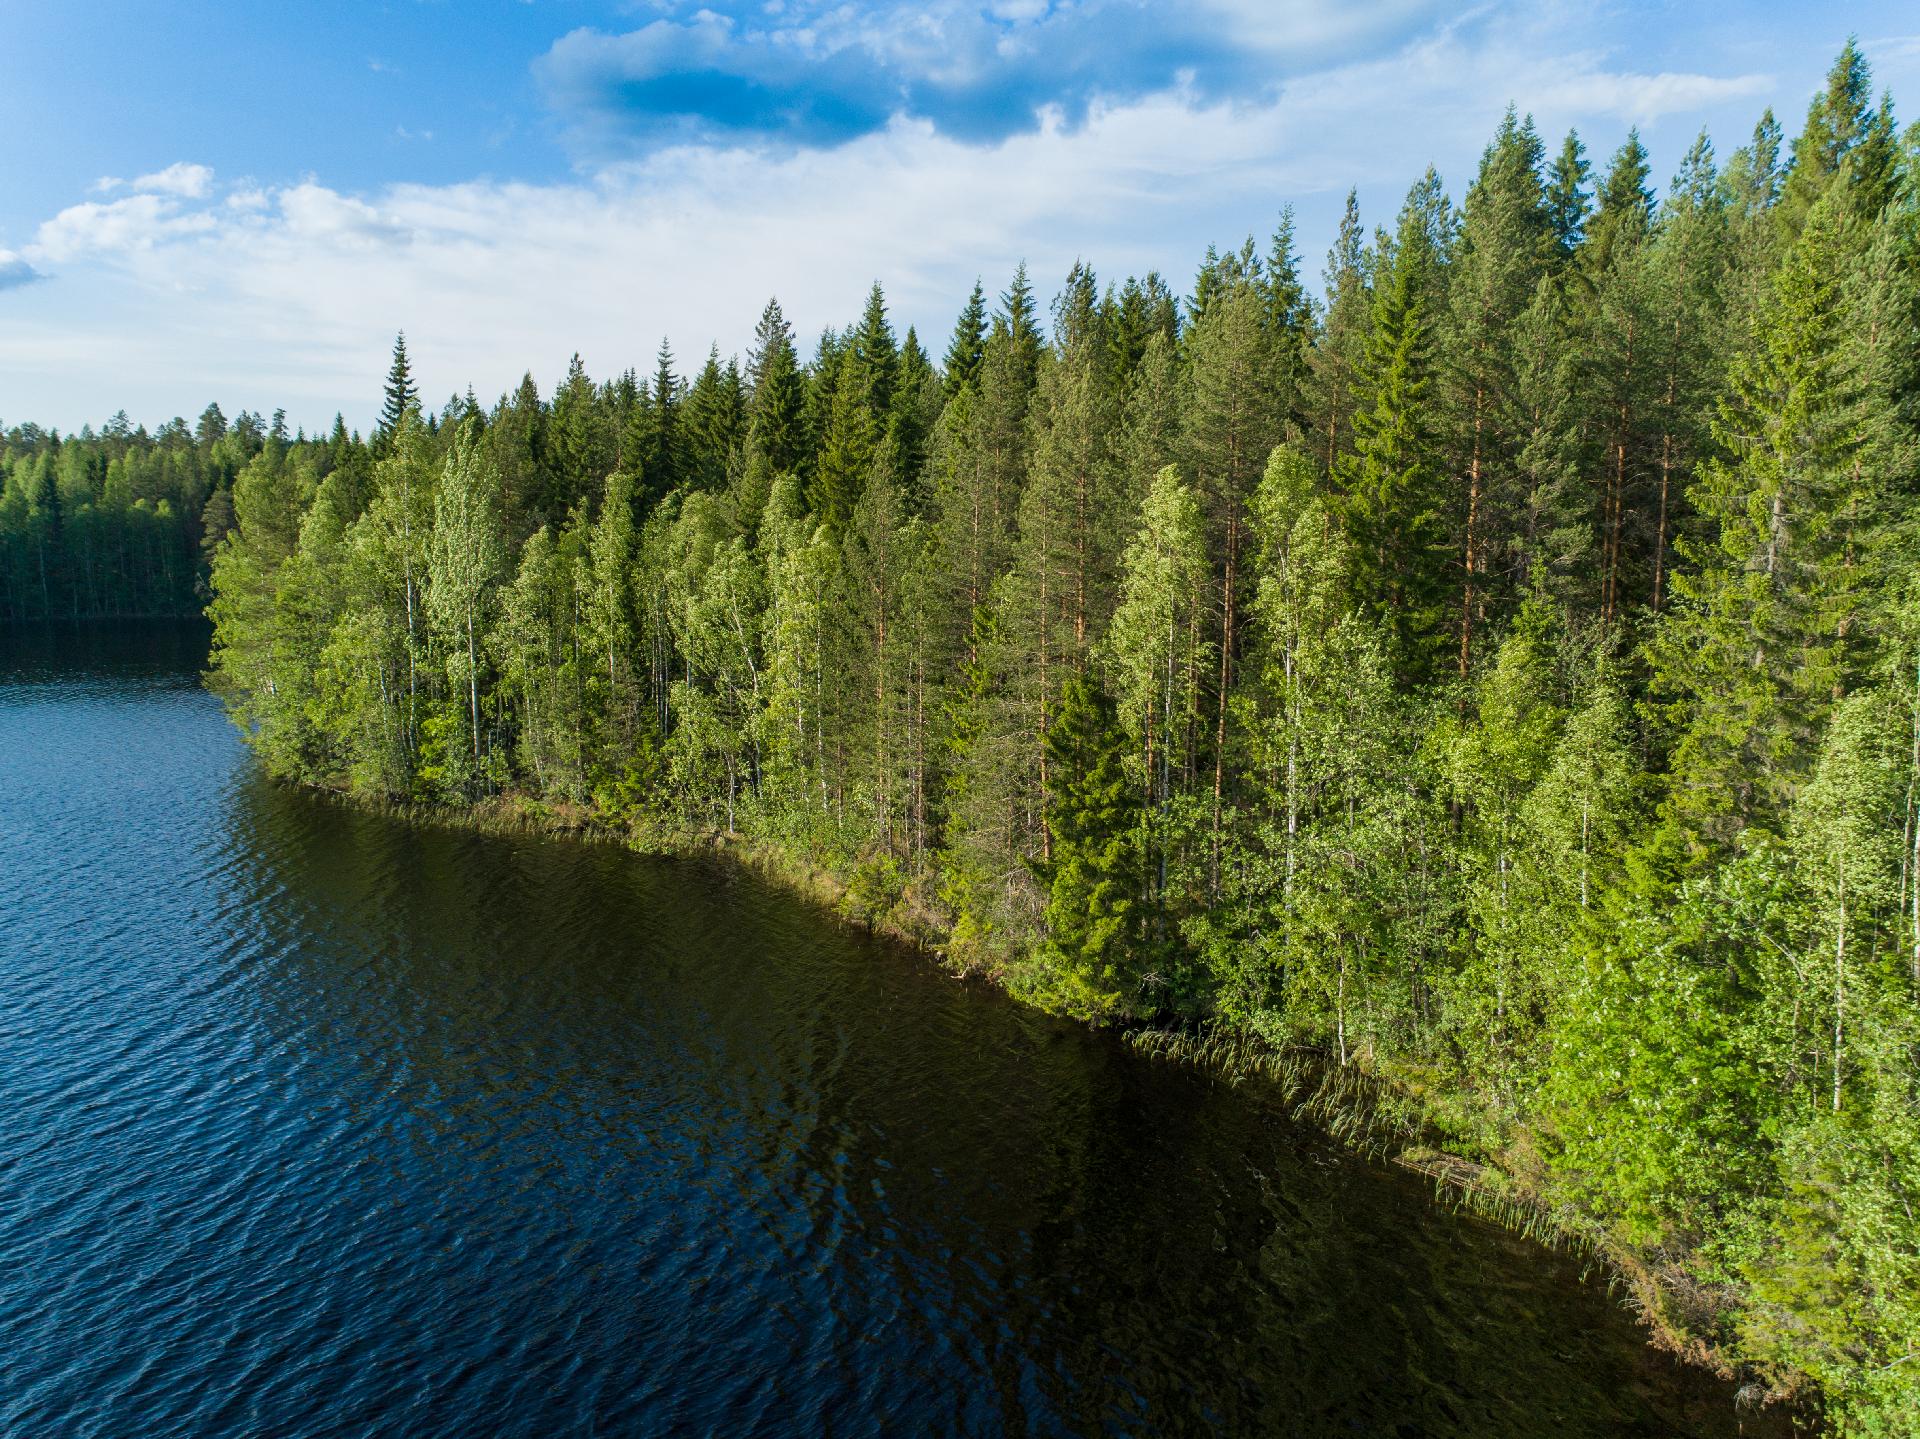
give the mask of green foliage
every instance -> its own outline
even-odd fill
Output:
[[[1365,352],[1356,371],[1352,449],[1336,463],[1336,481],[1344,497],[1344,523],[1355,544],[1356,584],[1365,604],[1392,625],[1397,638],[1400,664],[1410,681],[1428,679],[1443,662],[1451,520],[1440,464],[1433,396],[1434,364],[1428,283],[1434,259],[1422,229],[1407,226],[1377,291]]]
[[[1092,678],[1080,675],[1065,685],[1059,713],[1047,732],[1046,749],[1055,782],[1048,798],[1045,822],[1051,842],[1046,856],[1033,867],[1047,887],[1046,938],[1039,950],[1032,983],[1065,1011],[1098,1020],[1144,1005],[1151,1013],[1153,981],[1140,925],[1142,807],[1126,762],[1129,748],[1110,699]]]
[[[21,426],[0,436],[0,614],[11,620],[177,608],[203,582],[215,628],[210,677],[272,774],[374,795],[464,806],[506,790],[590,822],[648,832],[735,834],[845,882],[849,914],[944,937],[953,963],[994,971],[1029,999],[1105,1023],[1175,1021],[1398,1098],[1453,1146],[1508,1169],[1570,1223],[1641,1251],[1697,1303],[1667,1315],[1773,1383],[1810,1377],[1843,1433],[1910,1432],[1920,1379],[1920,544],[1920,186],[1850,46],[1792,151],[1769,115],[1722,167],[1703,136],[1659,199],[1631,133],[1595,186],[1576,136],[1551,161],[1526,120],[1504,118],[1458,213],[1430,172],[1371,243],[1351,196],[1318,303],[1303,293],[1285,215],[1271,243],[1210,250],[1184,303],[1155,275],[1101,287],[1084,264],[1066,276],[1047,336],[1023,266],[993,312],[976,286],[937,370],[912,330],[896,342],[880,288],[803,363],[778,305],[767,305],[743,369],[712,350],[689,382],[663,344],[652,376],[594,384],[577,361],[547,402],[529,377],[496,404],[420,414],[400,347],[376,438],[291,436],[251,415],[62,437]]]

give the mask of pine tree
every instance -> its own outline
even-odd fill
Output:
[[[1452,468],[1464,479],[1464,506],[1453,522],[1458,527],[1461,583],[1455,614],[1460,676],[1469,673],[1476,629],[1504,606],[1501,581],[1509,576],[1523,512],[1521,457],[1530,429],[1524,401],[1520,328],[1548,271],[1554,242],[1552,213],[1540,182],[1541,146],[1530,122],[1520,123],[1509,109],[1468,193],[1449,286],[1449,321],[1443,333],[1440,398]]]
[[[1598,449],[1594,531],[1599,547],[1599,603],[1602,626],[1620,625],[1648,593],[1641,587],[1650,577],[1651,488],[1656,444],[1652,422],[1661,376],[1657,356],[1661,342],[1649,243],[1652,207],[1645,151],[1632,131],[1610,164],[1581,261],[1587,285],[1587,304],[1582,326],[1587,427]]]
[[[1210,551],[1217,557],[1218,633],[1214,648],[1218,667],[1213,689],[1214,731],[1211,737],[1213,862],[1216,873],[1223,834],[1231,696],[1245,640],[1242,632],[1248,585],[1243,555],[1246,544],[1246,505],[1275,445],[1284,437],[1280,421],[1289,408],[1288,399],[1275,392],[1274,334],[1266,327],[1261,294],[1251,283],[1241,283],[1219,296],[1188,333],[1188,396],[1183,439],[1184,457],[1208,522]]]
[[[924,691],[925,680],[923,624],[917,598],[923,569],[924,529],[906,515],[898,486],[884,455],[879,455],[845,533],[841,573],[844,584],[835,689],[844,719],[835,736],[850,751],[845,761],[870,816],[864,828],[885,853],[900,849],[917,852],[925,840]]]
[[[1735,342],[1728,351],[1737,350],[1750,334],[1755,317],[1766,298],[1782,247],[1783,227],[1777,213],[1783,178],[1781,162],[1782,131],[1769,108],[1756,124],[1750,143],[1733,154],[1722,178],[1733,233],[1730,265],[1727,334]]]
[[[196,442],[201,450],[210,451],[228,434],[229,425],[218,403],[210,403],[199,417],[194,431]],[[403,346],[397,342],[396,353],[398,357],[404,358]]]
[[[951,661],[981,662],[974,647],[975,617],[988,605],[993,587],[1010,566],[1017,511],[1024,481],[1029,395],[1018,356],[1006,336],[990,338],[977,389],[964,389],[945,406],[931,442],[928,486],[936,559],[934,570],[947,586],[942,653]]]
[[[1707,450],[1712,391],[1726,367],[1725,313],[1727,276],[1732,252],[1730,214],[1714,164],[1711,143],[1703,132],[1689,151],[1660,210],[1648,266],[1650,317],[1657,330],[1650,338],[1651,421],[1656,441],[1651,576],[1647,591],[1648,607],[1657,614],[1666,605],[1674,537],[1688,527],[1690,513],[1685,502],[1685,482]]]

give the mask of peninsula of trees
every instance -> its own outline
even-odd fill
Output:
[[[274,774],[380,797],[463,807],[497,796],[644,832],[726,832],[840,875],[865,911],[935,934],[947,954],[1043,1004],[1100,1021],[1184,1025],[1316,1054],[1416,1094],[1459,1152],[1495,1160],[1551,1205],[1634,1248],[1667,1277],[1668,1319],[1781,1384],[1809,1375],[1846,1433],[1914,1433],[1920,1422],[1920,154],[1849,45],[1790,145],[1770,114],[1723,163],[1703,135],[1659,195],[1635,135],[1593,171],[1576,136],[1553,148],[1509,112],[1457,205],[1429,171],[1389,227],[1367,231],[1351,199],[1318,296],[1302,282],[1286,216],[1269,244],[1208,253],[1184,299],[1157,276],[1104,286],[1077,264],[1044,314],[1022,270],[993,305],[976,285],[941,355],[891,328],[882,292],[803,357],[777,304],[767,305],[747,360],[593,382],[577,362],[549,401],[528,381],[494,405],[419,406],[401,345],[373,437],[299,438],[255,418],[72,438],[8,432],[0,510],[7,614],[179,608],[209,545],[216,686]]]

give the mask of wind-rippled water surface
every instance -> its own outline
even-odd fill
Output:
[[[410,829],[264,782],[195,674],[200,634],[157,630],[140,640],[0,635],[0,1434],[134,1436],[1189,1432],[1514,1436],[1733,1434],[1731,1390],[1653,1355],[1616,1303],[1565,1259],[1433,1206],[1423,1182],[1359,1162],[1241,1092],[1141,1060],[1107,1038],[1028,1013],[716,864],[649,862],[608,847]]]

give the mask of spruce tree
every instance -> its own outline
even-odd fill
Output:
[[[1045,344],[1040,331],[1038,314],[1025,262],[1018,265],[1010,287],[1000,296],[1000,307],[991,320],[990,335],[1004,337],[1016,375],[1029,393],[1037,378],[1040,356]]]
[[[733,361],[721,367],[717,346],[713,347],[685,397],[681,422],[685,484],[690,488],[716,493],[725,486],[734,452],[745,432],[745,409],[739,373]]]
[[[684,387],[675,373],[672,350],[664,337],[659,346],[652,381],[641,397],[621,446],[621,466],[636,476],[636,491],[642,511],[649,509],[686,482],[687,445],[682,422]]]
[[[987,315],[983,287],[977,278],[967,303],[957,320],[944,360],[945,384],[949,399],[963,386],[977,381],[984,356],[987,327]]]
[[[372,440],[376,459],[390,453],[404,416],[419,403],[418,390],[413,378],[403,330],[396,335],[381,411]]]
[[[792,335],[777,300],[769,300],[757,325],[746,375],[749,437],[774,470],[799,473],[807,457],[805,429],[805,385]]]
[[[1141,916],[1140,799],[1126,766],[1128,743],[1110,698],[1091,675],[1078,675],[1066,685],[1058,715],[1047,730],[1046,747],[1051,769],[1061,778],[1048,795],[1045,822],[1051,838],[1050,858],[1034,867],[1047,889],[1046,934],[1040,958],[1049,971],[1042,979],[1062,1008],[1092,1018],[1113,1017],[1128,1010],[1151,1013],[1158,1006],[1151,995],[1142,994]]]
[[[1334,477],[1342,499],[1342,519],[1354,546],[1356,595],[1396,635],[1398,667],[1406,683],[1424,682],[1444,662],[1453,534],[1451,499],[1439,459],[1433,394],[1435,363],[1429,293],[1434,260],[1421,227],[1403,225],[1388,268],[1374,295],[1365,350],[1357,374],[1352,448],[1338,460]]]
[[[831,401],[811,483],[809,500],[817,515],[837,533],[843,533],[862,492],[874,459],[887,437],[890,405],[897,376],[898,352],[887,317],[883,291],[877,282],[871,289],[861,322],[851,333],[835,368]]]
[[[944,404],[945,389],[911,325],[900,345],[893,396],[886,422],[895,473],[901,476],[903,501],[915,515],[926,509],[927,491],[924,471],[931,434]]]
[[[1349,190],[1335,245],[1330,249],[1323,277],[1328,300],[1325,321],[1310,360],[1308,411],[1312,437],[1308,449],[1323,473],[1331,473],[1337,459],[1351,444],[1353,415],[1356,405],[1356,379],[1367,338],[1370,297],[1369,262],[1357,204],[1357,192]]]
[[[1294,218],[1291,206],[1284,208],[1274,233],[1258,285],[1264,300],[1276,374],[1275,385],[1283,407],[1280,429],[1290,437],[1297,439],[1308,426],[1308,374],[1315,333],[1314,308],[1300,279],[1295,244]]]
[[[516,537],[532,532],[543,523],[559,525],[565,512],[549,513],[562,487],[554,480],[550,449],[550,417],[531,374],[527,373],[511,395],[502,397],[495,409],[488,431],[488,444],[501,476],[503,510]]]
[[[1583,241],[1589,214],[1590,193],[1586,187],[1591,173],[1583,145],[1576,131],[1570,129],[1552,165],[1546,184],[1546,205],[1558,256],[1563,263],[1572,259]]]
[[[595,505],[605,478],[614,463],[614,442],[600,398],[577,353],[571,359],[567,377],[556,392],[547,428],[548,492],[540,497],[539,514],[548,524],[558,524],[575,504]]]
[[[1759,321],[1753,349],[1737,360],[1713,431],[1720,453],[1703,468],[1691,498],[1707,529],[1678,548],[1691,567],[1674,578],[1676,605],[1653,646],[1657,711],[1676,731],[1663,818],[1670,855],[1693,863],[1724,853],[1744,824],[1777,825],[1804,775],[1811,743],[1834,700],[1852,687],[1863,670],[1861,519],[1876,508],[1875,477],[1857,472],[1841,358],[1847,318],[1842,279],[1857,261],[1860,238],[1842,194],[1818,203],[1780,271]]]
[[[1807,223],[1814,207],[1833,184],[1843,180],[1850,155],[1869,135],[1874,123],[1870,70],[1855,41],[1850,37],[1830,68],[1822,91],[1810,102],[1804,128],[1793,144],[1791,162],[1781,192],[1777,219],[1789,243]]]

